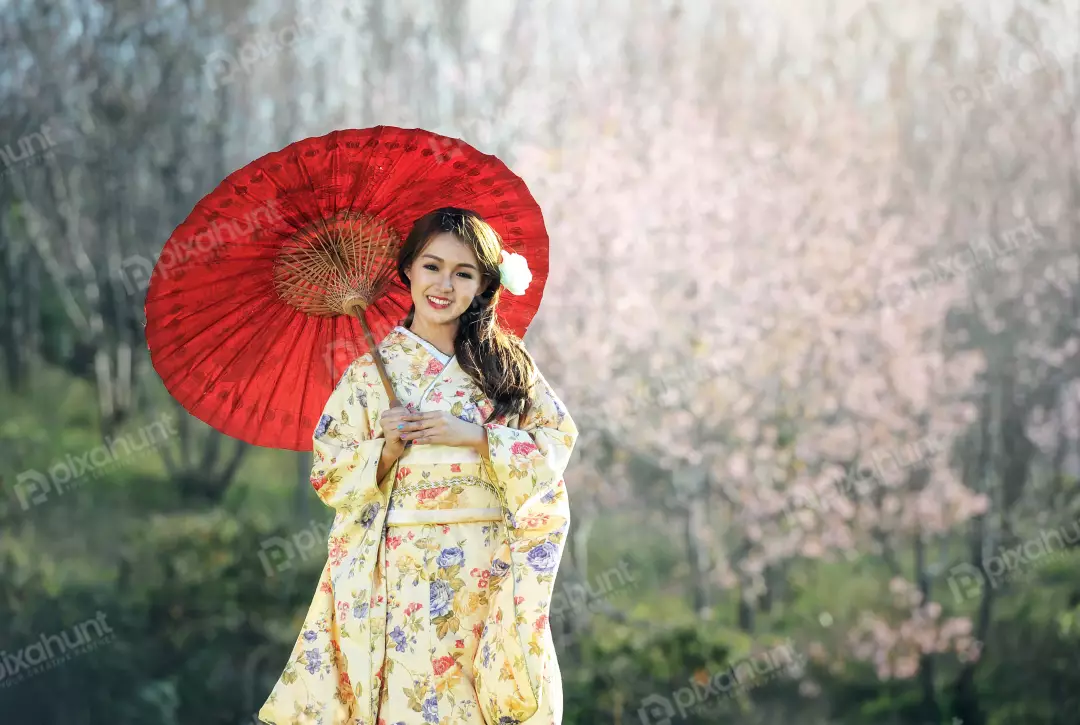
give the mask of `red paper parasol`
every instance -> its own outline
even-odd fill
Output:
[[[522,337],[540,304],[548,273],[548,239],[541,211],[523,181],[494,156],[483,154],[462,141],[421,130],[380,126],[362,130],[344,130],[297,142],[257,160],[231,174],[200,202],[168,240],[151,275],[146,303],[147,339],[153,365],[170,393],[191,414],[225,434],[256,445],[294,450],[310,450],[312,434],[329,394],[350,362],[369,349],[360,321],[348,313],[362,314],[376,342],[402,321],[411,304],[409,292],[396,276],[396,256],[416,218],[447,205],[476,211],[501,235],[505,250],[525,256],[534,277],[524,296],[502,295],[497,309],[500,324]],[[338,270],[332,284],[314,285],[306,274],[314,267]]]

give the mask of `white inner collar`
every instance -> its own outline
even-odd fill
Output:
[[[398,325],[395,329],[399,330],[423,346],[434,357],[445,366],[454,356],[445,354],[429,342],[402,325]]]

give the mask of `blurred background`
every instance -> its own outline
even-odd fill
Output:
[[[142,316],[149,271],[174,227],[231,170],[300,138],[380,124],[429,128],[500,156],[531,186],[550,226],[553,265],[544,303],[525,341],[583,431],[566,478],[574,517],[550,617],[564,673],[566,723],[1072,725],[1080,721],[1080,128],[1080,11],[1077,0],[913,0],[579,1],[359,0],[0,1],[0,721],[14,725],[250,725],[287,659],[326,557],[325,539],[332,515],[306,483],[311,455],[251,447],[217,434],[174,404],[148,362]]]

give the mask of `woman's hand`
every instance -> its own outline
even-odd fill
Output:
[[[465,421],[446,411],[433,411],[419,414],[407,413],[404,417],[403,440],[412,441],[417,444],[431,444],[470,447],[478,450],[482,445],[486,446],[486,431],[482,426]]]
[[[394,460],[401,457],[404,452],[405,442],[402,435],[406,417],[411,415],[405,407],[399,406],[383,411],[380,417],[380,423],[385,440],[384,449],[384,454]]]

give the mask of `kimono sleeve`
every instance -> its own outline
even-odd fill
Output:
[[[384,398],[378,374],[369,353],[351,364],[329,397],[313,437],[314,460],[311,475],[312,484],[322,501],[338,512],[332,528],[329,555],[300,632],[281,677],[258,714],[258,720],[276,725],[372,723],[369,707],[375,686],[372,629],[386,622],[375,572],[386,509],[387,488],[378,483],[392,483],[394,466],[381,482],[375,481],[384,439],[373,434]]]
[[[526,720],[539,709],[541,696],[559,690],[549,684],[558,673],[548,622],[554,579],[564,548],[569,525],[569,503],[563,476],[578,436],[577,428],[561,401],[545,379],[539,375],[532,397],[530,409],[517,427],[486,423],[492,474],[505,502],[508,538],[494,554],[491,565],[491,606],[481,635],[474,664],[480,705],[489,723]],[[561,711],[561,703],[552,703],[554,711]]]
[[[368,353],[351,364],[329,397],[313,436],[313,464],[310,477],[311,484],[322,501],[327,505],[339,511],[356,509],[370,502],[378,487],[377,471],[385,439],[375,429],[379,414],[377,407],[380,399],[374,389],[366,383],[376,369]]]

